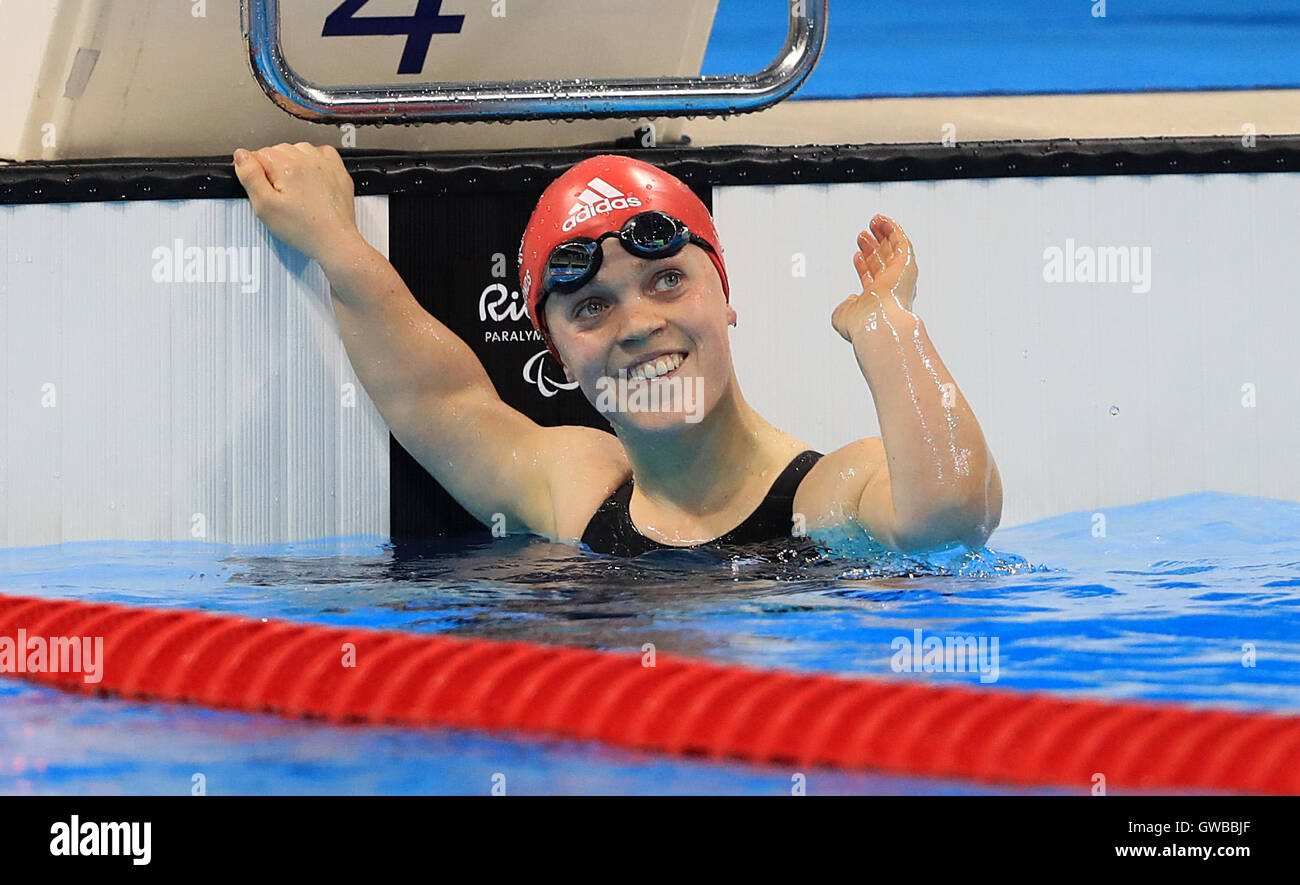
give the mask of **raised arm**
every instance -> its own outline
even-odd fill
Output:
[[[335,314],[352,367],[398,441],[474,516],[489,526],[502,513],[507,531],[525,530],[555,536],[555,519],[550,487],[551,452],[564,436],[587,428],[543,428],[501,400],[483,366],[467,344],[421,307],[390,263],[360,236],[355,224],[352,180],[334,148],[301,143],[235,153],[235,168],[258,216],[278,238],[320,263],[331,285]]]
[[[808,478],[809,525],[827,525],[855,521],[876,539],[900,550],[920,550],[960,542],[974,549],[983,545],[1000,520],[1002,491],[998,472],[975,415],[932,343],[920,318],[911,310],[918,270],[910,242],[895,222],[879,215],[859,237],[854,263],[863,283],[863,293],[849,297],[833,312],[832,325],[852,346],[874,401],[883,437],[858,441],[827,455]]]

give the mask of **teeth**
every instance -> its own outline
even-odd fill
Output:
[[[665,356],[653,361],[649,361],[635,367],[629,374],[629,380],[648,380],[668,373],[678,368],[685,357],[679,353]]]

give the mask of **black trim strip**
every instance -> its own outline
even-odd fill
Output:
[[[468,152],[414,153],[343,151],[359,194],[442,194],[539,188],[567,167],[594,153],[614,151],[654,162],[693,186],[1020,177],[1284,172],[1300,171],[1300,136],[1257,136],[1254,147],[1244,147],[1240,136],[1208,138],[1060,140],[974,143],[948,147],[937,144],[851,145],[788,147],[666,147],[632,150],[610,144],[560,149],[525,149],[484,154]],[[245,196],[227,157],[147,158],[18,163],[0,166],[0,204],[227,198]]]

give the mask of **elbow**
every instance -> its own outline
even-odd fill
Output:
[[[959,543],[972,550],[982,549],[1001,520],[1002,491],[995,469],[988,482],[982,486],[948,498],[934,506],[914,511],[896,522],[889,545],[905,553],[916,553],[948,548]]]
[[[995,527],[965,511],[954,510],[935,513],[927,517],[913,519],[896,527],[889,542],[890,546],[904,553],[923,553],[946,549],[959,544],[973,550],[982,548]]]

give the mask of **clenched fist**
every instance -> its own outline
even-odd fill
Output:
[[[285,143],[251,152],[241,149],[234,153],[236,174],[248,194],[255,213],[277,237],[310,258],[317,260],[359,235],[355,223],[353,182],[337,151],[329,145],[316,147],[305,141],[292,145]]]

